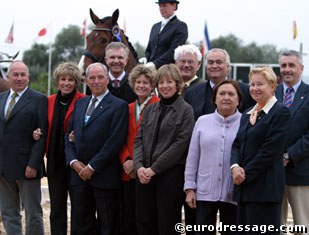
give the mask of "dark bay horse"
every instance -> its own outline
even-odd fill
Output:
[[[137,54],[131,43],[129,42],[128,38],[124,33],[119,27],[117,22],[119,15],[119,11],[117,8],[112,15],[113,16],[108,16],[101,19],[90,9],[90,15],[92,20],[95,25],[93,29],[86,39],[86,48],[81,59],[79,63],[79,68],[84,72],[91,63],[100,62],[105,64],[105,49],[108,44],[113,41],[119,41],[125,44],[130,50],[129,59],[125,69],[129,73],[137,63]]]

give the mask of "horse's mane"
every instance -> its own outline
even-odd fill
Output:
[[[121,29],[122,32],[128,44],[129,48],[129,49],[133,55],[137,63],[138,59],[138,55],[135,49],[132,44],[129,40],[129,37],[125,34],[123,30]],[[111,16],[107,16],[101,19],[100,20],[101,23],[106,23],[106,20],[107,22],[110,18],[111,20]]]
[[[135,49],[132,44],[129,40],[128,36],[127,36],[123,33],[128,43],[129,48],[134,57],[137,62],[138,60],[138,55]]]

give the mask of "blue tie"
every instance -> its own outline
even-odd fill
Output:
[[[292,95],[294,91],[293,87],[289,87],[291,88],[287,88],[286,91],[284,98],[284,101],[283,102],[286,107],[290,107],[292,103]]]

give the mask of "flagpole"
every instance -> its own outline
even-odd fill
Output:
[[[49,50],[49,54],[48,69],[48,82],[47,95],[50,96],[51,90],[51,75],[52,59],[52,28],[50,23],[50,35]]]
[[[206,81],[206,66],[207,62],[206,60],[206,56],[208,52],[211,48],[210,40],[208,32],[207,21],[205,21],[204,30],[204,38],[203,40],[204,44],[204,48],[203,53],[204,51],[203,60],[202,67],[203,65],[202,71],[203,80],[204,78]]]

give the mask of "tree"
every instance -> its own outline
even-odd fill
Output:
[[[80,34],[80,27],[73,25],[69,25],[68,27],[63,29],[56,37],[53,47],[53,65],[57,65],[59,62],[66,61],[70,61],[79,62],[80,59],[84,49],[84,39]]]
[[[52,46],[52,56],[51,71],[53,71],[54,67],[58,64],[63,61],[72,61],[79,62],[84,49],[84,40],[80,33],[80,28],[77,26],[71,25],[65,28],[56,36],[54,44]],[[28,65],[31,78],[30,81],[30,85],[34,88],[44,93],[47,93],[47,89],[49,53],[49,45],[39,44],[36,43],[32,45],[31,49],[24,52],[23,57],[23,61]],[[56,89],[53,86],[52,89]]]
[[[225,36],[221,36],[217,39],[212,40],[211,43],[212,48],[221,48],[225,49],[229,53],[232,63],[260,63],[265,64],[274,63],[278,63],[278,59],[279,53],[274,45],[268,44],[260,46],[253,42],[247,45],[244,45],[243,41],[232,34]]]
[[[40,74],[48,71],[48,46],[43,44],[39,44],[35,43],[36,44],[33,44],[30,50],[26,50],[23,55],[23,60],[28,66],[31,78],[30,81],[32,83],[37,81],[39,77]]]
[[[138,42],[137,41],[134,45],[134,47],[138,55],[138,58],[144,57],[145,55],[145,47],[143,46]]]

